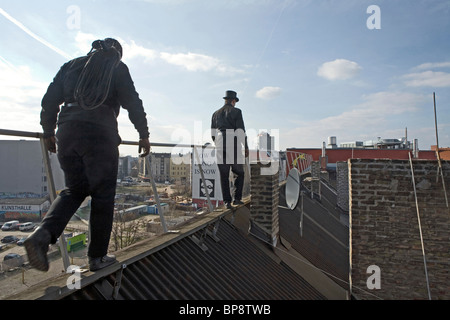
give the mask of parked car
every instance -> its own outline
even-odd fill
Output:
[[[1,239],[1,242],[4,243],[15,243],[20,240],[18,239],[20,238],[15,237],[17,236],[8,235]]]
[[[31,222],[28,222],[24,223],[19,226],[19,230],[22,231],[30,231],[34,229],[35,228],[35,224]]]
[[[18,228],[19,222],[20,221],[14,220],[10,221],[9,221],[5,223],[4,223],[1,229],[4,231],[14,230]]]
[[[12,268],[19,267],[24,265],[24,260],[22,256],[16,253],[10,253],[6,255],[5,256],[3,262],[7,267]]]
[[[24,242],[27,238],[28,237],[23,237],[19,239],[16,243],[17,245],[22,246]]]

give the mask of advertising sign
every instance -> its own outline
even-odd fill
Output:
[[[208,144],[201,148],[196,148],[198,159],[195,152],[193,154],[192,179],[192,193],[193,203],[196,203],[199,207],[203,207],[207,206],[207,200],[208,194],[213,206],[218,206],[222,205],[222,194],[220,180],[220,176],[216,160],[215,149],[212,145]],[[205,180],[203,184],[201,172],[202,169]],[[199,165],[199,164],[201,164],[201,170]]]

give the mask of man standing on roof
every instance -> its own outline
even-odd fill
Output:
[[[236,175],[235,184],[234,205],[238,205],[243,204],[242,199],[242,194],[244,182],[244,165],[245,161],[242,155],[242,146],[244,147],[246,159],[249,153],[244,123],[241,110],[235,107],[236,104],[239,100],[235,91],[228,90],[223,98],[226,104],[212,114],[211,127],[211,132],[212,138],[215,143],[217,152],[217,162],[220,174],[223,200],[227,208],[231,208],[232,197],[230,191],[230,183],[229,179],[230,169]]]
[[[88,250],[89,267],[92,272],[112,264],[116,261],[115,256],[107,254],[113,220],[115,191],[118,171],[119,146],[121,139],[118,133],[117,119],[121,106],[128,111],[129,118],[139,133],[139,153],[143,151],[141,157],[149,155],[150,149],[149,134],[146,116],[141,99],[136,91],[127,66],[122,61],[122,47],[116,39],[108,38],[92,42],[92,49],[87,55],[72,60],[64,64],[54,78],[42,100],[42,107],[40,116],[44,141],[48,151],[55,152],[58,145],[57,156],[65,176],[66,189],[61,192],[52,204],[40,226],[24,243],[31,266],[42,271],[48,271],[49,267],[47,256],[48,246],[55,243],[57,239],[63,232],[68,222],[87,196],[91,196],[90,231],[90,244]],[[58,129],[55,136],[56,125]]]

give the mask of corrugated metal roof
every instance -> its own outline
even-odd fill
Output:
[[[303,215],[303,222],[302,235],[300,235],[300,228],[301,210],[299,204],[295,210],[291,210],[286,207],[284,192],[284,187],[280,191],[280,202],[279,213],[280,235],[288,241],[294,249],[304,256],[310,262],[318,268],[332,275],[332,279],[343,288],[348,289],[349,269],[349,250],[348,246],[349,236],[349,228],[341,222],[331,213],[327,211],[325,207],[309,196],[303,196],[303,205],[304,211],[309,217]]]
[[[116,299],[183,300],[298,300],[306,299],[311,300],[326,299],[321,294],[284,263],[269,256],[261,246],[255,244],[226,219],[222,217],[219,221],[216,237],[212,235],[213,228],[217,224],[206,226],[193,234],[149,254],[120,270],[110,274],[68,295],[64,299],[113,299],[114,294]],[[192,236],[198,240],[203,239],[202,247],[198,245]]]

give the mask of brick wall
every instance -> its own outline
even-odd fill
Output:
[[[428,293],[425,272],[410,164],[408,160],[370,160],[352,159],[348,161],[349,169],[350,219],[351,226],[350,235],[350,257],[352,294],[361,299],[428,299]],[[438,162],[431,160],[413,160],[413,165],[427,266],[431,295],[432,299],[450,299],[450,276],[449,272],[450,252],[450,231],[449,226],[450,212],[446,205],[441,177],[436,182]],[[450,200],[450,162],[444,161],[442,165],[446,184],[447,196]],[[367,285],[369,278],[372,285],[376,282],[376,272],[366,270],[372,265],[379,266],[380,289],[375,288],[369,289]]]
[[[336,162],[336,180],[337,202],[337,206],[344,210],[347,211],[349,210],[349,185],[348,166],[348,162]]]
[[[251,203],[250,208],[251,218],[266,234],[269,239],[273,242],[277,241],[279,234],[279,218],[278,214],[279,194],[279,175],[278,171],[272,175],[261,174],[261,169],[271,167],[268,165],[266,166],[258,162],[258,163],[251,163],[251,180],[250,185]],[[271,164],[275,167],[278,167],[278,164]]]

